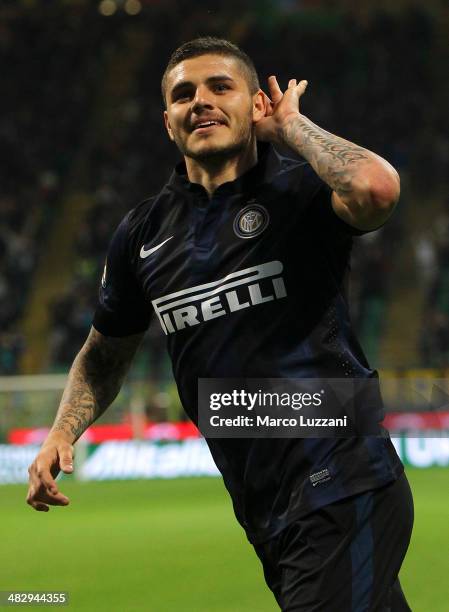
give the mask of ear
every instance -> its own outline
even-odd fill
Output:
[[[260,88],[253,97],[253,122],[256,123],[266,116],[270,114],[269,109],[269,105],[270,101],[264,92]]]
[[[167,111],[164,111],[164,123],[169,136],[170,140],[174,141],[174,138],[172,130],[169,122],[168,115]]]

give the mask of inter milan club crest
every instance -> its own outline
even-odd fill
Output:
[[[269,216],[267,210],[262,206],[258,204],[254,200],[238,213],[234,221],[234,231],[239,238],[252,238],[263,232],[269,223]]]

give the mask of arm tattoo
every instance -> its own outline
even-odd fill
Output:
[[[370,163],[373,158],[371,153],[365,149],[330,133],[322,129],[302,115],[288,120],[282,131],[281,138],[294,150],[307,159],[320,177],[340,196],[350,196],[353,192],[353,179],[365,165]]]
[[[106,337],[92,329],[85,344],[75,360],[70,371],[68,380],[52,430],[65,433],[75,442],[89,426],[103,413],[116,397],[141,338],[142,334],[121,338],[114,338]]]

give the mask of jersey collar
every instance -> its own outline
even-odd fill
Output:
[[[252,167],[234,180],[223,184],[218,187],[214,194],[227,194],[232,195],[241,194],[245,194],[253,191],[256,186],[260,188],[260,185],[268,180],[268,175],[271,174],[270,169],[272,165],[273,159],[278,157],[274,154],[273,147],[268,143],[257,142],[258,158],[256,165]],[[195,193],[203,195],[206,193],[202,185],[192,183],[188,180],[185,162],[181,161],[175,168],[166,186],[178,192],[189,193]]]

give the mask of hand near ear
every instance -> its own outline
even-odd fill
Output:
[[[284,124],[292,115],[299,116],[299,100],[304,93],[308,84],[307,80],[303,80],[298,83],[296,79],[289,79],[288,87],[284,93],[280,88],[276,76],[269,76],[268,83],[270,98],[265,93],[266,111],[265,116],[256,122],[256,135],[258,140],[266,141],[279,144],[282,139],[281,135]]]

